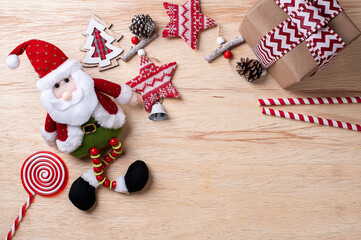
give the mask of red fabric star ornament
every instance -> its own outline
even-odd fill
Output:
[[[181,36],[192,49],[195,49],[197,45],[199,32],[215,25],[215,21],[212,19],[204,15],[200,11],[199,0],[188,0],[185,4],[181,6],[165,2],[163,4],[166,11],[170,19],[170,23],[166,27],[162,34],[163,37],[176,37]]]
[[[147,58],[143,56],[140,60],[140,73],[138,76],[126,83],[128,85],[135,91],[141,94],[144,104],[145,110],[149,112],[154,104],[161,98],[178,98],[179,94],[176,90],[174,86],[170,81],[176,67],[176,62],[172,62],[161,66],[156,66]]]

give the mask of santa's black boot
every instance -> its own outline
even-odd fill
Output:
[[[80,177],[76,180],[73,183],[70,189],[69,194],[68,196],[71,202],[79,209],[85,211],[89,210],[94,204],[96,199],[96,197],[94,183],[96,187],[99,184],[93,180],[93,170],[89,170],[91,171],[86,172]]]
[[[138,160],[136,161],[130,165],[125,175],[125,176],[118,177],[116,180],[116,186],[114,189],[115,191],[123,193],[131,193],[139,191],[143,189],[147,183],[149,177],[149,173],[147,165],[142,161]]]

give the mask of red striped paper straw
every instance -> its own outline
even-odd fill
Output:
[[[356,131],[361,131],[361,125],[345,122],[316,117],[300,114],[274,109],[268,108],[263,108],[262,113],[266,115],[276,116],[278,117],[290,119],[318,124],[323,125],[339,128],[341,128]]]
[[[361,103],[361,97],[324,97],[320,98],[280,98],[262,99],[258,99],[259,105],[262,106],[266,106],[285,105],[301,105],[322,104],[336,104],[357,103]]]

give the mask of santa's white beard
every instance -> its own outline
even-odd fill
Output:
[[[54,94],[52,87],[45,89],[41,92],[41,100],[44,107],[47,111],[53,120],[58,123],[78,126],[83,124],[89,120],[95,109],[98,103],[98,100],[94,88],[94,82],[92,78],[82,70],[76,70],[71,73],[71,77],[72,77],[76,85],[77,90],[72,93],[72,98],[69,102],[62,99],[57,99]]]

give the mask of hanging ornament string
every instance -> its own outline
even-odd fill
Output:
[[[222,36],[221,33],[222,35],[222,30],[223,30],[221,25],[217,22],[215,21],[216,26],[217,24],[218,31],[217,36],[218,38]]]
[[[38,194],[46,197],[55,195],[60,192],[65,188],[67,181],[68,174],[67,169],[65,164],[60,157],[50,152],[45,151],[41,151],[34,154],[27,158],[23,164],[21,171],[21,177],[24,188],[28,192],[28,196],[27,200],[21,209],[19,214],[15,220],[13,224],[11,229],[5,239],[6,240],[10,239],[14,236],[15,232],[18,227],[31,203],[32,203],[36,194]]]
[[[158,63],[162,63],[161,62],[158,58],[154,57],[149,57],[148,55],[148,59],[150,59],[152,61],[153,60]]]
[[[137,52],[138,56],[143,57],[145,57],[146,55],[146,53],[144,49],[139,49]],[[159,59],[155,57],[151,57],[147,56],[147,58],[150,60],[154,60],[158,63],[160,63],[160,60]]]
[[[230,60],[232,57],[232,53],[229,51],[232,47],[228,45],[229,46],[224,46],[224,45],[226,42],[224,38],[222,36],[222,30],[223,30],[221,25],[216,22],[217,27],[218,29],[218,33],[217,42],[220,46],[220,54],[218,55],[221,55],[223,51],[224,58]],[[231,65],[230,61],[228,61],[229,66],[231,66]],[[223,44],[223,49],[222,47]]]

